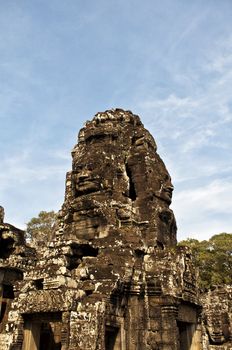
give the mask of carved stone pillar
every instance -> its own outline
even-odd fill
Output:
[[[179,350],[179,333],[176,320],[178,310],[176,305],[163,305],[161,310],[162,316],[162,350]]]

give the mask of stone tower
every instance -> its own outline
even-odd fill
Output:
[[[176,225],[173,213],[169,207],[171,201],[173,188],[170,176],[163,162],[156,151],[156,145],[152,136],[144,127],[139,118],[128,111],[116,109],[97,114],[79,133],[78,143],[74,148],[72,152],[73,161],[72,170],[67,176],[66,196],[63,208],[64,228],[66,236],[89,240],[94,240],[109,237],[120,236],[123,241],[132,243],[143,250],[174,246],[176,242]]]
[[[173,188],[167,169],[157,153],[155,141],[148,131],[144,129],[139,117],[128,111],[117,109],[97,114],[79,133],[78,142],[72,152],[72,170],[67,174],[65,200],[59,215],[59,229],[54,240],[37,249],[37,255],[31,261],[31,267],[25,262],[23,279],[14,283],[14,297],[10,304],[10,311],[1,336],[0,350],[78,350],[202,350],[200,332],[199,307],[195,270],[188,249],[176,247],[176,222],[170,207]]]

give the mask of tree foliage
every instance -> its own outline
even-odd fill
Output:
[[[189,239],[181,241],[179,245],[189,246],[192,249],[193,255],[196,261],[196,265],[199,267],[200,287],[204,289],[208,289],[214,285],[219,284],[232,284],[232,234],[225,233],[221,233],[211,237],[209,240],[198,241],[198,240],[189,238]]]
[[[38,215],[38,217],[34,217],[25,225],[27,225],[26,230],[26,236],[28,241],[35,242],[41,242],[41,241],[45,242],[49,241],[53,238],[54,238],[57,227],[57,220],[56,213],[53,211],[41,211]]]

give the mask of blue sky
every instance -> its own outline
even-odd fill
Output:
[[[92,118],[96,112],[117,107],[131,110],[140,116],[144,124],[153,135],[158,145],[158,152],[165,162],[172,177],[175,188],[172,207],[176,216],[178,228],[178,239],[192,237],[202,240],[220,232],[232,232],[232,72],[232,0],[187,1],[183,0],[132,0],[27,0],[0,0],[0,106],[1,139],[0,204],[5,207],[6,221],[23,228],[28,221],[42,210],[59,210],[63,202],[65,173],[72,168],[70,152],[76,141],[78,132],[86,120]]]

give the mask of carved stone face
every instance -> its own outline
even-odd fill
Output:
[[[170,176],[167,174],[166,173],[164,180],[160,182],[160,190],[155,192],[156,197],[157,197],[163,200],[168,204],[171,204],[172,198],[173,189],[174,189],[173,185],[172,185]]]
[[[171,201],[173,188],[170,177],[164,164],[156,152],[156,144],[150,133],[144,128],[139,119],[130,112],[115,111],[100,113],[79,132],[79,142],[73,150],[73,168],[71,177],[72,187],[72,195],[68,195],[76,204],[78,208],[73,210],[77,212],[74,216],[76,223],[80,221],[84,229],[84,220],[89,229],[92,220],[94,229],[90,228],[90,232],[99,232],[104,229],[97,227],[99,222],[109,227],[121,227],[125,225],[137,225],[141,222],[149,222],[151,235],[158,238],[164,242],[169,241],[162,238],[170,228],[176,226],[169,223],[175,222],[174,217],[168,222],[160,219],[159,211],[168,208]],[[92,208],[96,205],[100,207],[99,211],[99,220],[97,219],[96,210],[92,209],[88,213],[88,209],[82,200],[87,198],[91,203]],[[171,238],[176,235],[172,228]]]
[[[73,177],[75,185],[75,191],[77,196],[79,196],[85,194],[96,192],[100,189],[99,176],[95,175],[93,171],[94,167],[93,164],[86,163],[88,164],[84,165],[79,164],[79,165],[73,173]]]
[[[213,315],[207,317],[207,322],[206,327],[208,335],[212,343],[217,344],[222,344],[230,339],[230,329],[228,313],[224,311],[223,313],[222,305],[216,305],[218,304],[212,306],[211,313],[213,310]]]

